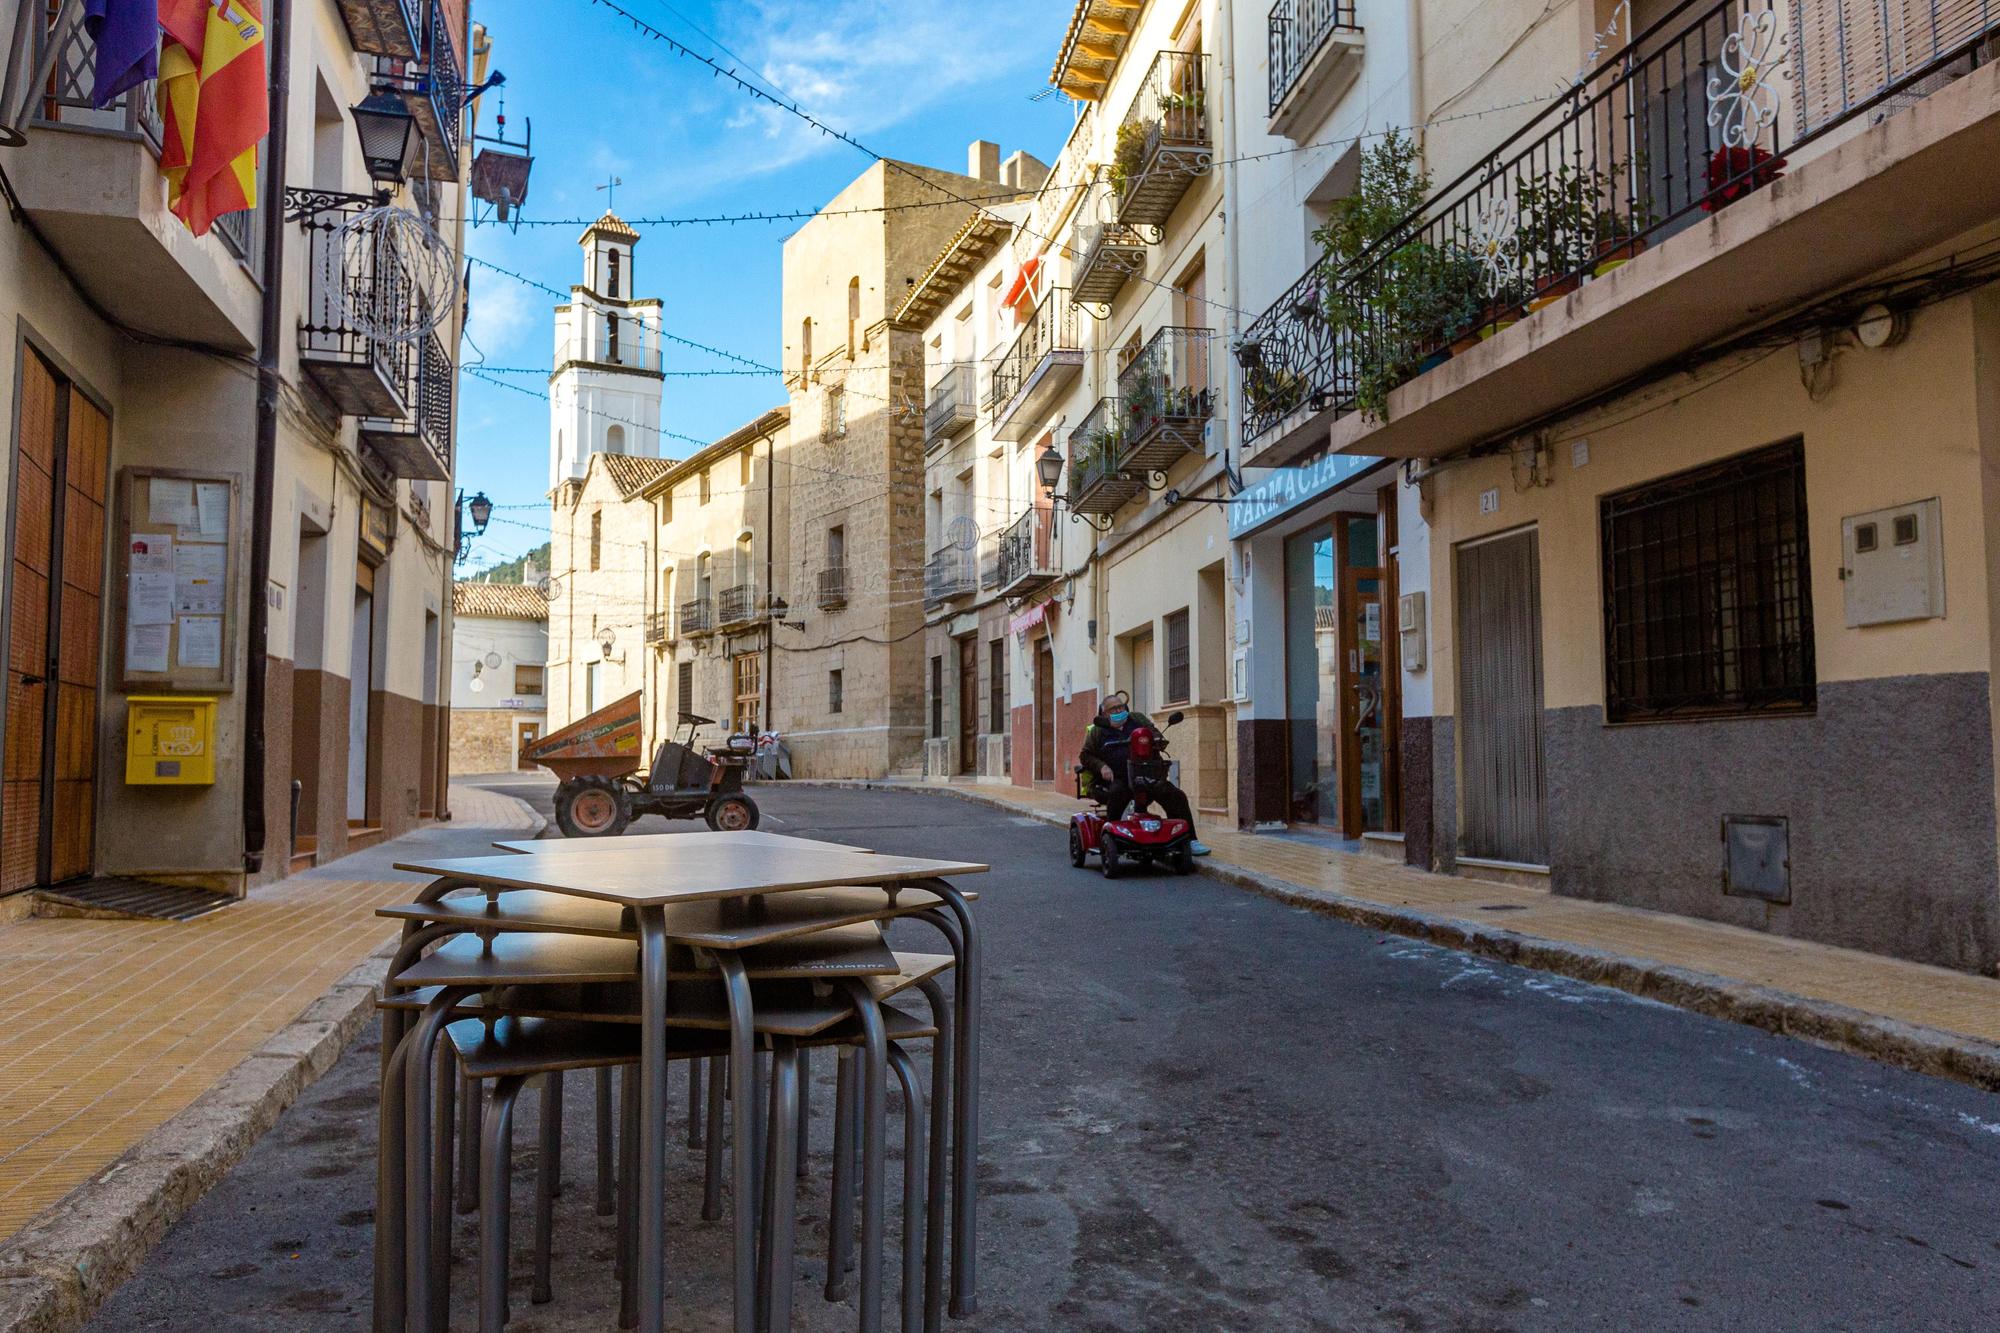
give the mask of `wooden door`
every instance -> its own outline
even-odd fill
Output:
[[[527,748],[540,738],[541,730],[541,722],[515,722],[516,736],[515,749],[517,770],[532,771],[540,766],[521,757]]]
[[[1388,789],[1388,684],[1386,673],[1383,588],[1385,572],[1381,567],[1346,566],[1342,571],[1340,643],[1341,705],[1340,767],[1342,788],[1341,825],[1344,836],[1357,839],[1363,832],[1385,830]]]
[[[1054,746],[1055,719],[1052,651],[1047,641],[1037,643],[1034,661],[1032,724],[1034,731],[1034,779],[1053,782],[1055,775]]]
[[[87,876],[92,870],[98,687],[110,438],[108,417],[30,348],[23,355],[14,491],[12,595],[9,630],[4,796],[0,804],[0,892]]]
[[[1458,547],[1456,554],[1456,649],[1460,706],[1459,750],[1463,799],[1459,854],[1539,865],[1546,864],[1547,848],[1541,717],[1543,703],[1537,533],[1532,529]]]
[[[969,636],[958,641],[958,773],[968,775],[978,773],[978,736],[977,639]]]

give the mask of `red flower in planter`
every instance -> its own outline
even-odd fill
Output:
[[[1768,184],[1782,175],[1788,161],[1758,146],[1720,148],[1711,156],[1706,173],[1710,194],[1701,202],[1703,210],[1711,213]]]

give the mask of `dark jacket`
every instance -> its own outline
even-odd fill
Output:
[[[1108,764],[1114,772],[1116,781],[1124,782],[1131,738],[1139,727],[1153,727],[1150,718],[1134,709],[1121,729],[1113,727],[1101,713],[1095,718],[1085,737],[1079,760],[1089,775],[1100,781],[1099,766]]]

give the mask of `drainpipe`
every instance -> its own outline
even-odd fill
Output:
[[[775,595],[774,576],[775,533],[774,528],[774,494],[775,472],[774,450],[775,432],[766,436],[766,522],[764,531],[766,604],[765,622],[766,638],[762,676],[762,709],[763,731],[775,731],[773,709],[774,704],[773,681],[776,660],[775,625],[770,609],[770,598]]]
[[[1234,351],[1242,339],[1242,314],[1241,251],[1238,222],[1239,182],[1237,106],[1233,98],[1224,100],[1223,144],[1223,222],[1226,244],[1226,302],[1229,324],[1227,372],[1236,379],[1239,391],[1228,394],[1225,418],[1225,436],[1221,451],[1226,483],[1236,489],[1242,472],[1236,464],[1243,422],[1242,370],[1235,363]],[[1223,23],[1219,55],[1223,88],[1237,89],[1234,73],[1235,34],[1233,6],[1229,20]]]
[[[1409,106],[1407,120],[1412,129],[1419,158],[1423,160],[1427,144],[1427,133],[1424,127],[1427,113],[1424,91],[1424,56],[1422,10],[1423,0],[1406,0],[1406,38],[1408,45]]]
[[[287,168],[289,55],[291,0],[272,0],[265,38],[270,47],[268,157],[264,196],[263,286],[258,357],[250,549],[242,807],[245,872],[252,875],[262,871],[267,837],[265,805],[269,614],[268,591],[274,523],[274,481],[281,374],[285,240],[284,190]]]

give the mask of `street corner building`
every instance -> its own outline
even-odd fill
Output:
[[[521,584],[461,580],[453,586],[453,627],[450,694],[449,769],[454,774],[488,774],[530,767],[521,757],[524,750],[548,731],[545,693],[549,605],[541,586],[541,571],[526,565]]]
[[[120,86],[79,20],[81,6],[0,5],[13,38],[0,118],[21,144],[0,151],[18,211],[0,228],[0,288],[11,344],[0,386],[11,431],[0,478],[0,641],[7,661],[0,892],[134,876],[227,895],[395,834],[445,808],[447,709],[442,648],[451,616],[453,434],[468,139],[488,43],[461,0],[399,5],[299,0],[237,8],[231,75],[191,86],[200,57],[169,39],[158,68],[175,84],[164,100],[145,66]],[[385,127],[401,135],[392,152],[357,131]]]

